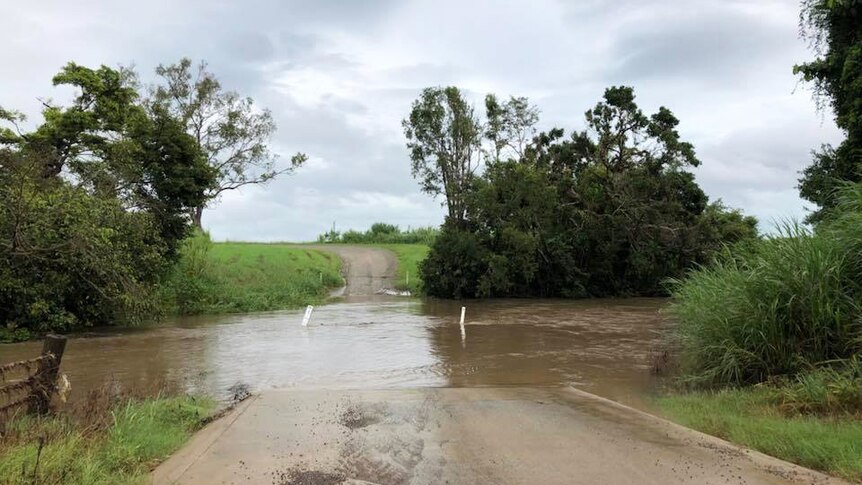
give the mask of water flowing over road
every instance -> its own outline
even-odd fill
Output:
[[[156,328],[102,331],[69,340],[63,364],[77,397],[109,380],[131,387],[169,383],[190,392],[205,392],[227,399],[234,384],[243,383],[256,395],[197,435],[184,449],[157,469],[153,483],[211,484],[217,483],[318,484],[353,483],[403,484],[472,483],[554,484],[633,483],[774,484],[839,482],[676,426],[615,402],[646,409],[656,382],[650,374],[651,352],[659,347],[669,324],[662,314],[664,299],[446,301],[374,296],[389,285],[396,268],[394,256],[383,250],[365,247],[320,246],[343,257],[347,287],[340,302],[315,308],[309,327],[301,327],[302,310],[240,315],[182,318]],[[38,354],[39,342],[0,346],[0,361],[10,361]],[[464,339],[458,320],[462,304],[468,307]]]

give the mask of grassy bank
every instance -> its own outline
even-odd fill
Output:
[[[744,385],[760,383],[775,376],[790,376],[838,363],[862,352],[862,207],[862,183],[839,191],[841,202],[830,218],[813,231],[797,225],[788,225],[778,234],[759,241],[729,248],[718,256],[711,265],[693,272],[685,279],[673,285],[674,302],[669,309],[679,322],[677,334],[682,370],[693,384],[706,386]]]
[[[165,298],[170,313],[179,314],[236,313],[283,309],[318,303],[326,298],[328,289],[342,285],[340,258],[325,252],[279,244],[231,243],[210,243],[208,238],[202,235],[188,240],[183,248],[182,258],[165,290]]]
[[[417,295],[421,292],[421,288],[422,282],[419,274],[418,267],[419,263],[426,257],[429,250],[429,246],[422,244],[379,244],[375,245],[389,250],[395,254],[398,260],[398,268],[394,285],[397,290],[409,290],[412,294]]]
[[[862,420],[852,414],[826,415],[814,415],[798,413],[789,414],[775,399],[776,391],[763,388],[745,388],[710,392],[706,391],[686,393],[662,397],[657,400],[657,405],[668,418],[689,427],[800,465],[857,481],[862,480]]]
[[[674,336],[682,393],[659,398],[659,406],[672,418],[683,424],[792,462],[842,476],[862,481],[862,358],[862,228],[862,184],[847,185],[838,192],[839,205],[813,230],[791,224],[775,236],[726,249],[708,266],[697,270],[672,285],[674,299],[669,311],[678,322]]]
[[[75,413],[64,413],[44,418],[26,417],[13,420],[0,441],[0,484],[35,484],[104,485],[147,483],[149,472],[162,460],[178,449],[198,428],[213,411],[215,404],[209,398],[179,397],[158,397],[147,399],[127,399],[102,407],[91,404]]]

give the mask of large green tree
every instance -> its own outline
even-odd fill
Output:
[[[820,207],[808,217],[811,222],[817,222],[837,204],[836,190],[842,183],[862,181],[862,4],[855,0],[803,0],[801,18],[802,34],[811,44],[818,57],[813,61],[795,66],[794,72],[799,73],[805,81],[813,84],[815,94],[833,110],[837,126],[844,131],[846,138],[837,148],[825,145],[815,153],[812,164],[803,171],[799,186],[801,196]]]
[[[413,176],[419,180],[422,191],[434,196],[443,195],[448,211],[447,218],[453,224],[464,224],[467,208],[467,198],[472,189],[478,172],[484,164],[512,157],[522,157],[531,144],[538,118],[538,109],[524,97],[512,97],[501,103],[493,93],[485,97],[485,120],[480,119],[472,105],[456,86],[425,88],[412,106],[409,116],[402,122],[410,155]]]
[[[154,294],[157,283],[173,261],[179,242],[189,233],[189,210],[202,202],[205,190],[213,183],[213,173],[194,140],[184,132],[182,124],[165,112],[146,109],[140,102],[132,72],[104,67],[93,69],[69,63],[53,80],[54,84],[74,87],[76,94],[69,106],[47,105],[43,112],[44,121],[31,133],[20,130],[21,115],[0,108],[0,121],[6,121],[0,132],[0,321],[7,327],[42,330],[63,329],[85,324],[111,324],[139,321],[157,311]]]
[[[682,140],[677,129],[678,121],[666,107],[647,117],[638,107],[631,87],[609,87],[602,101],[585,114],[587,129],[567,137],[559,128],[536,136],[518,159],[491,160],[468,192],[464,224],[446,224],[421,269],[427,292],[435,296],[450,297],[519,296],[563,296],[568,297],[664,294],[663,281],[704,260],[721,245],[756,235],[756,220],[725,208],[719,201],[711,205],[687,168],[699,164],[692,145]]]
[[[151,90],[150,105],[154,110],[167,112],[173,119],[179,120],[186,132],[191,135],[216,175],[215,183],[206,190],[204,200],[192,209],[193,223],[200,228],[203,209],[225,192],[249,185],[267,183],[278,176],[291,173],[306,161],[306,155],[299,153],[295,154],[286,166],[278,167],[276,157],[269,148],[269,142],[277,127],[269,110],[256,108],[252,99],[224,89],[213,73],[207,70],[207,64],[203,61],[194,66],[189,58],[183,58],[177,64],[161,65],[155,71],[162,81]]]
[[[419,179],[421,190],[434,196],[443,194],[448,211],[448,218],[455,223],[463,223],[466,211],[466,197],[481,161],[482,126],[472,107],[458,88],[450,86],[443,88],[426,88],[413,104],[409,117],[402,122],[411,159],[413,176]]]

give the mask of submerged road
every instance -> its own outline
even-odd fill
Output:
[[[155,484],[233,484],[326,485],[342,483],[424,484],[822,484],[843,482],[709,437],[627,407],[569,387],[499,387],[384,390],[272,390],[253,397],[196,435],[184,448],[160,466],[152,475]],[[370,295],[387,286],[395,270],[395,257],[381,249],[347,246],[320,246],[344,258],[347,295]]]

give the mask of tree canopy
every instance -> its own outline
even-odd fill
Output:
[[[543,296],[580,297],[622,295],[655,295],[664,293],[663,281],[703,261],[720,245],[756,236],[756,220],[724,207],[720,201],[711,204],[687,168],[699,165],[693,146],[679,137],[677,118],[664,106],[649,117],[638,108],[631,87],[610,87],[601,101],[584,115],[587,129],[567,136],[561,128],[540,133],[505,159],[489,158],[485,172],[477,176],[464,196],[464,218],[458,225],[448,220],[421,269],[428,294],[444,297]]]
[[[206,161],[215,173],[215,182],[205,191],[204,199],[193,208],[192,217],[195,225],[201,228],[201,218],[204,207],[225,192],[253,184],[265,184],[280,175],[291,173],[306,161],[306,156],[300,153],[294,154],[288,165],[279,168],[276,164],[276,157],[269,148],[268,142],[277,128],[269,110],[257,108],[250,97],[242,97],[236,92],[224,90],[214,74],[207,70],[207,64],[203,61],[193,67],[191,59],[183,58],[176,64],[159,66],[155,72],[161,79],[161,83],[153,87],[149,101],[151,110],[166,113],[179,124],[194,140]]]
[[[33,132],[23,132],[19,126],[22,117],[12,111],[0,110],[0,118],[7,123],[0,133],[0,321],[7,326],[42,330],[67,328],[84,324],[105,324],[139,320],[155,312],[154,286],[175,257],[178,244],[188,234],[190,209],[200,204],[215,175],[193,139],[185,133],[181,124],[164,111],[147,109],[140,101],[133,72],[103,66],[95,70],[71,62],[54,77],[54,84],[74,87],[77,93],[69,106],[45,105],[42,122]]]
[[[809,41],[817,56],[814,60],[794,67],[794,72],[800,74],[803,80],[812,84],[816,95],[823,105],[827,105],[834,111],[836,125],[845,132],[846,139],[837,147],[826,145],[813,154],[813,162],[802,173],[799,186],[801,196],[820,207],[808,217],[811,222],[817,222],[837,204],[837,189],[844,183],[862,181],[862,6],[855,0],[803,0],[800,20],[802,35]]]

